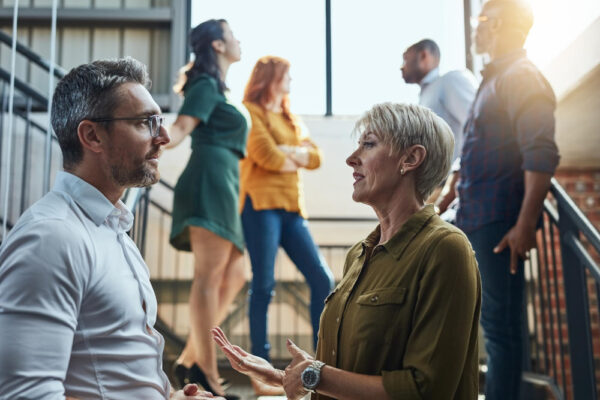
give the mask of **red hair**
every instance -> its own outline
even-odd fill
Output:
[[[273,100],[273,86],[279,84],[290,67],[289,61],[283,58],[275,56],[263,56],[257,62],[254,67],[244,93],[244,102],[250,102],[258,105],[266,111],[266,105]],[[282,113],[287,120],[297,129],[295,118],[290,111],[289,100],[289,94],[284,94],[281,104]]]

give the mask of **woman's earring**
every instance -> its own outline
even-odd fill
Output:
[[[405,171],[403,167],[402,167],[400,171],[401,175],[403,176],[405,173]]]

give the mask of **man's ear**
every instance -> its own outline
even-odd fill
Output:
[[[215,39],[211,44],[216,53],[224,53],[225,49],[225,43],[224,41],[220,39]]]
[[[102,152],[103,148],[103,143],[104,141],[102,137],[98,135],[99,126],[98,123],[87,120],[84,120],[79,123],[77,130],[77,134],[80,142],[83,148],[93,152],[98,153]]]
[[[409,147],[404,151],[404,155],[400,164],[400,167],[404,169],[405,172],[416,170],[424,161],[427,155],[427,152],[424,146],[420,145],[414,145]]]
[[[504,21],[500,18],[493,18],[488,22],[490,25],[490,31],[496,33],[502,30],[503,29]]]

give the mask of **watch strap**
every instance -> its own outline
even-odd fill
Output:
[[[322,367],[326,364],[323,362],[318,360],[314,360],[305,370],[302,374],[302,378],[304,378],[304,372],[305,372],[310,369],[314,373],[317,375],[317,381],[309,386],[307,386],[307,383],[302,380],[303,388],[312,393],[316,391],[315,390],[319,383],[321,378],[321,371]]]

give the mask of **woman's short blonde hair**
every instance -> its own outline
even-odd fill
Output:
[[[399,104],[388,102],[375,105],[358,120],[355,125],[355,133],[360,135],[366,132],[374,133],[385,144],[390,147],[390,154],[400,154],[409,147],[415,145],[421,145],[427,150],[426,158],[416,171],[416,191],[422,200],[426,200],[436,187],[443,183],[447,177],[451,166],[454,147],[454,135],[446,122],[429,109],[418,105]]]

